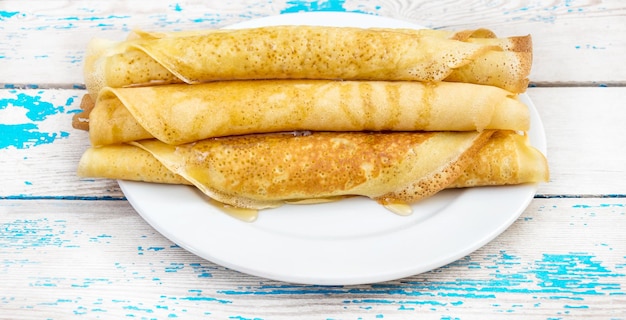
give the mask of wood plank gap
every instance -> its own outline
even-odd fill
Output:
[[[570,199],[585,198],[589,199],[594,198],[626,198],[626,194],[577,194],[573,195],[565,194],[537,194],[533,197],[536,199]]]
[[[46,90],[51,89],[59,90],[57,89],[80,90],[85,90],[86,86],[83,84],[74,83],[72,84],[66,84],[46,83],[42,84],[34,83],[0,83],[0,89],[42,89]]]
[[[582,82],[532,82],[529,84],[529,88],[536,88],[543,87],[547,88],[566,87],[587,87],[591,88],[604,87],[626,87],[626,82],[618,81],[586,81]]]
[[[121,197],[109,196],[47,196],[25,195],[9,195],[7,196],[0,196],[0,200],[24,200],[28,201],[33,200],[64,200],[87,201],[127,201],[127,198],[122,196]]]

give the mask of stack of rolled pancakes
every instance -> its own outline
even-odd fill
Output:
[[[365,196],[398,213],[410,213],[410,204],[447,188],[457,188],[544,182],[549,179],[546,158],[529,144],[527,132],[530,125],[529,108],[517,98],[527,89],[532,57],[531,36],[499,38],[491,31],[483,29],[456,32],[437,30],[371,29],[309,26],[273,26],[247,29],[160,33],[134,31],[122,43],[95,38],[89,45],[85,68],[85,81],[89,93],[83,98],[83,112],[74,118],[74,126],[88,130],[92,145],[84,154],[78,166],[78,176],[193,185],[215,201],[231,207],[257,210],[292,203],[320,202],[348,196]]]

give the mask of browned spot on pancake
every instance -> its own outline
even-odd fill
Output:
[[[532,37],[529,35],[525,35],[527,36],[522,36],[510,37],[510,46],[509,50],[511,51],[518,52],[524,52],[528,53],[532,52]]]
[[[191,146],[193,166],[198,168],[209,167],[211,179],[217,180],[233,194],[254,195],[271,198],[290,193],[296,198],[301,191],[302,196],[338,194],[343,190],[348,190],[380,175],[389,175],[395,165],[402,160],[411,147],[428,139],[433,134],[427,133],[405,133],[389,134],[360,132],[362,133],[316,133],[306,136],[294,136],[286,134],[258,135],[232,138],[228,144],[219,144],[220,139],[214,139],[214,143],[204,143]]]

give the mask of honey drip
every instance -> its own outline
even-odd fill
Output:
[[[230,216],[242,221],[247,222],[253,222],[257,220],[258,216],[258,210],[254,209],[236,207],[229,205],[210,199],[211,204]]]
[[[398,215],[403,216],[407,216],[411,215],[413,211],[411,206],[409,204],[402,202],[388,202],[386,203],[382,203],[383,206],[390,211]]]

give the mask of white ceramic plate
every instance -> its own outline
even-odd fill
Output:
[[[365,198],[351,198],[336,202],[311,205],[288,205],[275,209],[261,211],[257,222],[248,223],[235,219],[209,204],[205,197],[193,187],[164,185],[124,181],[118,182],[131,204],[145,220],[163,235],[187,250],[210,261],[238,271],[270,279],[306,284],[339,285],[371,283],[396,279],[428,271],[454,261],[476,250],[500,234],[517,219],[532,199],[536,191],[536,185],[474,188],[463,190],[446,190],[428,199],[412,205],[414,213],[409,216],[395,215],[373,201]],[[320,24],[342,26],[420,28],[415,25],[385,18],[359,14],[337,13],[305,13],[284,15],[254,20],[233,26],[237,28],[284,24]],[[531,109],[530,142],[545,154],[546,144],[543,126],[534,106],[525,93],[520,97]]]

